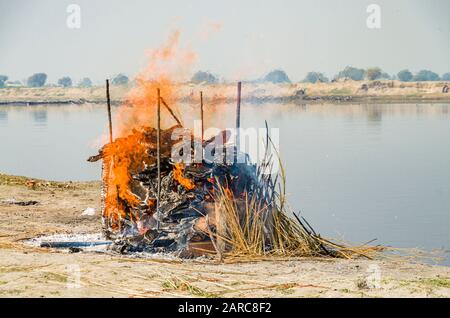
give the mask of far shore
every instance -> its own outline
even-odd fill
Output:
[[[274,103],[318,104],[363,103],[371,104],[388,103],[450,103],[450,92],[445,93],[444,86],[450,86],[449,82],[410,82],[388,81],[353,81],[349,80],[329,83],[297,83],[293,84],[243,83],[242,102],[251,104]],[[100,86],[90,88],[68,87],[47,87],[35,88],[21,87],[0,89],[0,105],[23,106],[54,104],[64,105],[77,104],[102,104],[106,103],[105,88]],[[236,95],[236,86],[232,84],[187,84],[175,84],[176,98],[183,102],[196,102],[200,91],[204,92],[204,100],[208,103],[223,103],[234,102]],[[111,86],[111,93],[112,104],[116,105],[126,103],[126,94],[133,87],[129,86]]]

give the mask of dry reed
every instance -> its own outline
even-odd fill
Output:
[[[269,257],[331,257],[348,258],[363,257],[371,259],[384,248],[377,246],[351,246],[333,242],[318,235],[305,219],[290,211],[286,202],[286,193],[285,189],[286,179],[285,172],[280,157],[269,136],[266,135],[266,153],[262,162],[257,168],[256,185],[250,192],[246,192],[237,199],[224,185],[218,184],[215,196],[217,217],[223,226],[212,235],[212,240],[223,244],[214,244],[222,247],[218,253],[227,257],[245,257],[249,259],[259,259]],[[277,174],[272,174],[273,166],[273,156],[269,154],[269,146],[274,149],[281,171]]]

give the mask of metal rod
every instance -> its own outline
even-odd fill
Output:
[[[172,110],[164,100],[161,96],[160,99],[160,100],[162,103],[170,113],[177,123],[178,125],[182,126],[182,123],[181,122],[176,116]]]
[[[109,127],[109,133],[110,143],[114,142],[113,141],[113,134],[111,110],[110,94],[109,87],[109,81],[110,80],[106,79],[106,88],[107,106],[108,113]]]
[[[157,95],[158,99],[157,106],[157,179],[158,177],[157,184],[157,230],[161,229],[160,228],[160,206],[161,186],[161,152],[160,136],[161,126],[160,128],[161,120],[161,101],[160,90],[161,89],[157,88]]]
[[[203,145],[204,137],[204,120],[203,103],[203,94],[201,90],[200,92],[200,103],[201,121],[201,142]]]
[[[60,241],[45,241],[41,242],[40,247],[53,248],[69,248],[90,247],[102,245],[110,245],[114,242],[108,241],[66,241],[68,242]]]
[[[239,133],[240,127],[240,118],[241,98],[241,82],[238,82],[237,91],[237,99],[236,118],[236,148],[238,153],[240,149],[240,131]]]

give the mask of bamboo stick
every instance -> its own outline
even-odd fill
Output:
[[[204,121],[203,104],[203,93],[204,92],[200,91],[200,103],[201,121],[201,142],[203,145],[204,137]]]
[[[241,82],[238,82],[237,91],[237,99],[236,118],[236,148],[238,153],[239,153],[240,147],[240,131],[239,133],[240,127],[240,118],[241,98]]]
[[[114,142],[113,141],[112,121],[111,110],[110,96],[109,85],[109,79],[106,79],[106,88],[107,106],[108,113],[109,129],[109,135],[110,143]]]
[[[181,122],[176,116],[172,110],[161,96],[160,99],[160,100],[162,103],[166,108],[175,120],[176,121],[178,125],[182,126],[182,123]]]
[[[158,177],[157,184],[157,230],[161,229],[160,228],[160,206],[161,186],[161,152],[160,154],[161,148],[160,140],[161,126],[160,128],[161,120],[161,101],[160,90],[161,89],[157,88],[157,95],[158,99],[157,106],[157,179]]]

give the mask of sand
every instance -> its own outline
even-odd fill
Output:
[[[101,232],[100,205],[100,182],[64,182],[31,181],[26,178],[0,175],[0,216],[3,220],[0,224],[0,297],[7,297],[450,297],[450,267],[413,264],[405,260],[366,260],[318,259],[305,258],[285,260],[272,260],[241,263],[229,260],[222,264],[213,259],[202,258],[194,260],[184,260],[162,256],[144,257],[118,255],[101,249],[71,253],[67,250],[52,250],[33,246],[29,240],[44,235],[78,235],[83,233],[93,235]],[[38,205],[22,206],[11,204],[11,199],[18,201],[38,201]],[[87,208],[94,208],[97,212],[93,215],[82,215]]]

